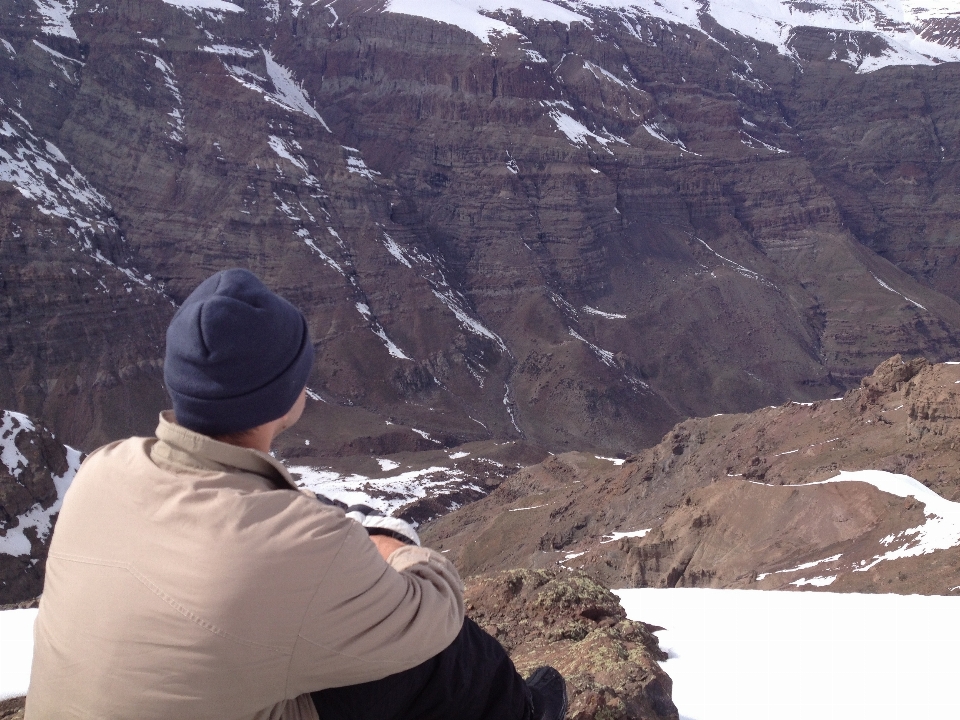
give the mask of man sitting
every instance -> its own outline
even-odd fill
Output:
[[[298,489],[284,466],[269,454],[274,437],[300,419],[314,353],[304,315],[245,270],[227,270],[208,278],[185,301],[168,328],[164,376],[175,410],[162,414],[155,438],[132,438],[107,445],[87,457],[65,498],[47,559],[45,587],[35,627],[35,652],[25,718],[62,718],[286,720],[347,720],[562,720],[567,705],[563,679],[551,668],[541,668],[525,684],[498,643],[463,615],[462,585],[454,566],[440,554],[420,546],[415,530],[400,519],[379,517],[363,507],[347,515],[328,501]]]

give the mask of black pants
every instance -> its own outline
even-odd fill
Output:
[[[414,668],[376,681],[312,693],[312,698],[322,720],[531,720],[532,714],[528,689],[501,645],[467,617],[458,636],[449,647],[436,656]]]

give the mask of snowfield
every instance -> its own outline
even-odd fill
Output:
[[[657,633],[670,658],[663,666],[674,681],[673,697],[684,720],[900,720],[907,717],[928,720],[952,720],[957,714],[954,684],[958,664],[956,650],[960,645],[960,597],[943,597],[699,589],[629,589],[616,591],[629,617],[668,628]],[[0,700],[26,693],[32,654],[32,626],[37,610],[0,611]]]
[[[303,466],[290,466],[289,471],[296,477],[298,486],[350,506],[356,504],[364,504],[390,516],[406,504],[429,496],[440,497],[456,493],[462,490],[472,490],[483,493],[483,488],[470,482],[465,472],[456,468],[436,466],[420,469],[411,469],[383,478],[373,478],[358,474],[343,475],[333,470]],[[385,473],[401,467],[394,461],[381,458],[378,462]]]
[[[960,597],[879,595],[708,589],[629,589],[616,591],[629,617],[666,628],[656,634],[671,658],[662,665],[674,681],[673,696],[682,720],[897,720],[908,717],[929,720],[955,719],[958,714],[954,682],[958,668],[957,649],[960,645]]]

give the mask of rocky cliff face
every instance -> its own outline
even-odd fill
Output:
[[[620,462],[579,453],[561,455],[516,474],[485,499],[438,520],[422,533],[426,541],[452,554],[466,574],[504,567],[579,567],[612,586],[690,587],[694,586],[784,589],[828,587],[832,591],[956,594],[960,552],[960,487],[956,475],[960,366],[905,362],[897,355],[841,399],[804,404],[794,402],[744,415],[726,415],[684,421],[667,434],[659,445]],[[863,470],[881,470],[891,475],[854,473]],[[918,479],[912,486],[903,476]]]
[[[813,400],[842,392],[894,351],[941,360],[957,355],[960,324],[950,194],[955,168],[957,65],[876,68],[898,40],[872,20],[864,37],[801,26],[778,48],[733,32],[727,4],[677,17],[586,2],[547,20],[494,12],[499,32],[486,35],[360,0],[330,3],[1,0],[0,42],[0,265],[6,322],[0,403],[43,419],[69,442],[88,449],[109,438],[149,430],[164,401],[161,380],[163,329],[176,305],[205,275],[226,266],[248,266],[307,312],[320,359],[309,384],[316,399],[283,452],[310,450],[313,465],[348,456],[422,449],[415,427],[451,446],[479,440],[517,440],[553,450],[639,451],[684,416],[744,411],[790,399]]]

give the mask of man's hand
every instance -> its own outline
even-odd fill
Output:
[[[403,547],[408,544],[386,535],[371,535],[370,538],[383,558],[387,560],[392,553],[399,548]]]
[[[383,516],[380,512],[360,503],[346,509],[346,517],[354,520],[362,525],[371,536],[378,535],[387,535],[409,544],[420,545],[420,539],[414,527],[409,523],[399,518]]]

